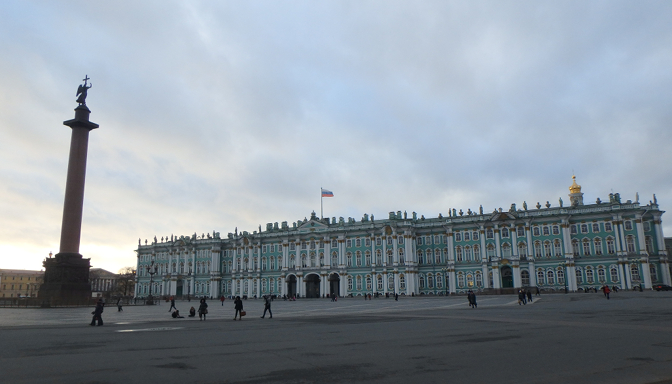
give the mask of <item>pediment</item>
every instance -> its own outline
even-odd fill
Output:
[[[311,219],[301,224],[298,228],[299,231],[303,232],[307,232],[322,231],[326,230],[330,227],[329,226],[316,220]]]
[[[518,218],[511,212],[493,212],[488,219],[490,221],[499,221],[514,220]]]

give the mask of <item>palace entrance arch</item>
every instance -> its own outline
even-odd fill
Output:
[[[329,282],[330,292],[328,293],[338,296],[340,296],[340,278],[338,274],[334,273],[333,273],[329,276],[328,280]]]
[[[502,288],[513,288],[514,284],[513,283],[513,277],[512,268],[508,266],[503,266],[501,269]]]
[[[305,280],[306,293],[305,298],[320,298],[320,277],[316,274],[310,274],[305,277],[304,282]]]
[[[286,292],[288,297],[293,297],[295,296],[297,292],[296,287],[297,289],[297,279],[295,275],[289,275],[286,280],[287,288]]]

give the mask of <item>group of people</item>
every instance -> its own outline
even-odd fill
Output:
[[[519,289],[518,294],[518,304],[521,305],[525,305],[529,301],[530,303],[533,302],[532,296],[532,292],[531,290]]]

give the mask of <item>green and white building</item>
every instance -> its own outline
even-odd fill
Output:
[[[380,220],[366,214],[360,220],[339,218],[318,218],[314,213],[307,219],[292,223],[270,223],[254,232],[230,233],[223,239],[217,233],[156,239],[138,245],[136,297],[142,297],[151,294],[181,296],[259,296],[270,294],[309,297],[320,297],[334,293],[340,296],[372,294],[435,295],[480,290],[531,287],[554,291],[596,289],[605,284],[623,289],[650,288],[656,283],[671,284],[670,268],[661,225],[662,214],[655,197],[645,206],[638,199],[622,202],[619,194],[610,194],[608,200],[584,205],[581,189],[574,179],[566,206],[560,198],[558,206],[536,204],[535,208],[511,206],[508,211],[500,209],[490,213],[450,210],[447,215],[434,218],[417,217],[415,213],[390,212],[388,218]]]

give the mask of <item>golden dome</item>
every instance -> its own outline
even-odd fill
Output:
[[[575,193],[581,193],[581,186],[576,183],[576,177],[574,174],[572,177],[573,181],[573,184],[569,187],[570,193],[574,194]]]

